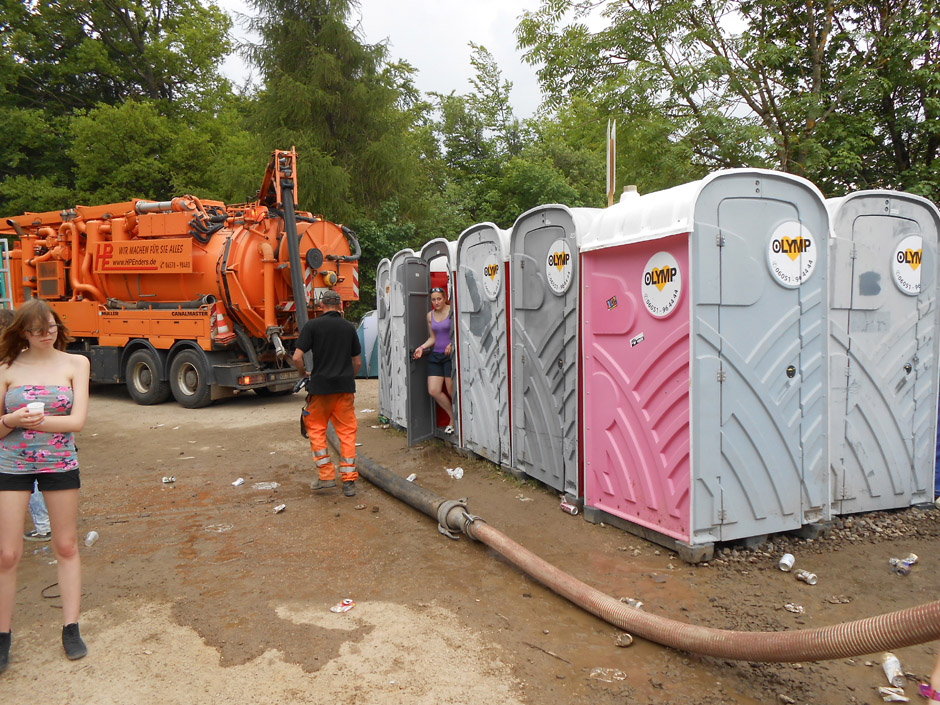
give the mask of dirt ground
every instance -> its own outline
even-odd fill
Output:
[[[730,662],[681,653],[638,639],[627,649],[614,645],[620,631],[556,596],[479,543],[443,538],[432,521],[361,479],[358,496],[345,499],[337,489],[314,495],[309,447],[299,434],[300,396],[264,399],[249,393],[197,411],[170,404],[136,407],[121,386],[93,388],[90,421],[78,439],[83,481],[79,532],[99,531],[99,542],[82,550],[84,577],[82,630],[91,653],[77,663],[65,660],[59,640],[61,617],[52,555],[42,544],[27,544],[19,577],[10,668],[0,678],[3,704],[134,705],[335,703],[574,703],[707,704],[730,703],[880,703],[877,687],[887,684],[877,655],[813,664],[764,664]],[[609,526],[593,525],[559,511],[557,496],[546,488],[501,474],[486,462],[463,458],[437,440],[409,449],[401,432],[378,428],[376,380],[359,381],[360,450],[376,461],[447,498],[467,497],[471,511],[538,555],[609,595],[638,597],[649,612],[717,628],[779,630],[834,624],[938,599],[940,550],[940,511],[911,510],[853,518],[831,535],[812,542],[783,536],[757,551],[722,550],[709,565],[687,566],[668,551]],[[897,650],[903,667],[915,677],[925,677],[937,652],[936,643]],[[774,559],[787,549],[820,580],[811,587],[776,569]],[[922,557],[909,576],[892,575],[886,560],[911,551]],[[347,597],[357,604],[347,613],[332,613],[329,608]],[[451,479],[444,468],[461,466],[463,479]],[[783,609],[789,603],[804,607],[803,615]],[[913,679],[906,693],[918,702]]]

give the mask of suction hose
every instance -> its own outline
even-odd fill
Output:
[[[634,635],[679,650],[717,658],[755,662],[804,662],[847,658],[929,642],[940,638],[940,600],[878,616],[826,627],[778,632],[740,632],[702,627],[651,614],[628,606],[580,581],[548,563],[468,512],[464,501],[447,501],[430,491],[407,481],[362,454],[356,453],[357,471],[367,480],[415,509],[438,520],[440,532],[456,539],[450,532],[459,531],[495,550],[518,568],[564,598],[609,623]],[[329,428],[328,439],[338,451],[339,444],[333,429]]]

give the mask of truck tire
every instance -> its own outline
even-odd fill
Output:
[[[192,409],[205,407],[211,403],[211,390],[209,382],[208,363],[201,351],[187,349],[178,353],[171,362],[169,380],[173,396],[181,406]]]
[[[169,384],[159,378],[159,361],[154,352],[148,349],[140,349],[135,351],[128,357],[125,368],[125,382],[130,396],[138,405],[153,405],[165,402],[169,397],[171,393]]]

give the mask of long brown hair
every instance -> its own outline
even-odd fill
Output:
[[[27,348],[26,339],[27,330],[37,327],[45,328],[48,324],[48,317],[52,316],[57,326],[57,335],[54,345],[55,349],[62,351],[66,348],[67,344],[73,340],[58,313],[43,300],[37,299],[31,299],[16,310],[12,322],[5,328],[0,336],[0,364],[11,365],[23,350]]]

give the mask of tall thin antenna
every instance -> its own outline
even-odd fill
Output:
[[[607,129],[607,193],[608,207],[613,205],[616,186],[616,121],[609,119]]]

